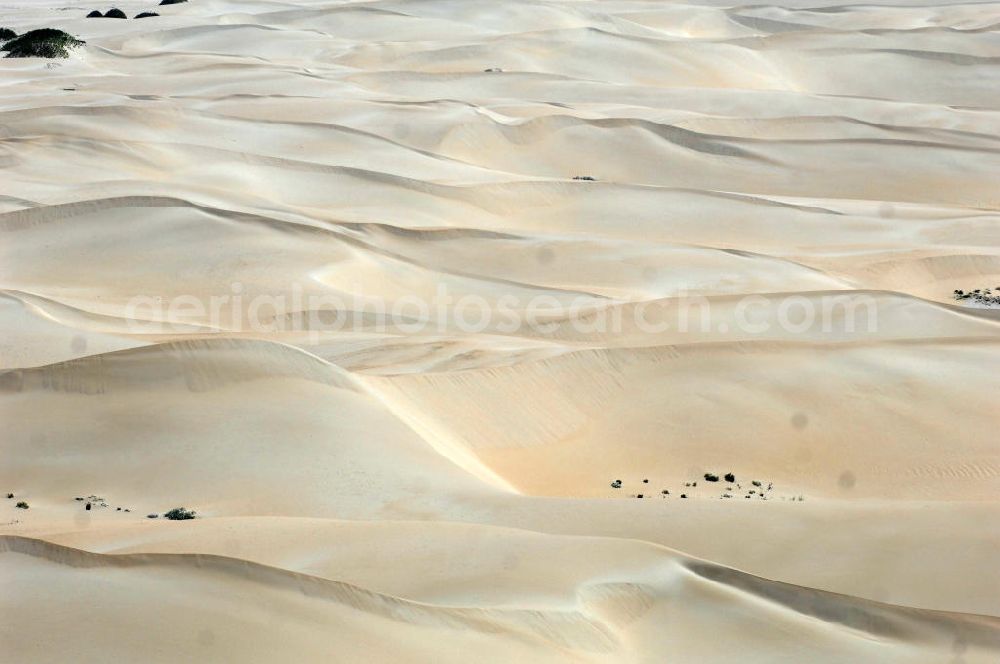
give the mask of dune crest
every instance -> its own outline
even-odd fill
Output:
[[[604,0],[285,0],[120,0],[113,9],[76,0],[7,0],[0,23],[0,47],[42,28],[73,47],[0,58],[0,660],[23,662],[525,662],[994,663],[1000,659],[998,364],[1000,360],[1000,53],[997,5],[946,0],[732,6]]]

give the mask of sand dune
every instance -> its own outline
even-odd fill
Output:
[[[0,58],[0,493],[0,568],[0,658],[12,661],[266,661],[995,662],[1000,653],[997,412],[1000,305],[954,298],[954,290],[1000,293],[998,8],[994,3],[918,2],[752,5],[456,0],[193,0],[163,7],[150,0],[121,0],[126,15],[156,10],[158,18],[85,19],[94,6],[77,0],[11,0],[0,27],[64,29],[87,42],[62,60]],[[181,505],[199,518],[173,523],[161,515]]]
[[[25,592],[31,580],[47,579],[46,585],[65,593],[87,592],[87,585],[102,580],[113,587],[167,595],[159,614],[183,616],[177,626],[195,630],[209,614],[227,615],[210,629],[201,628],[194,642],[179,650],[169,644],[170,633],[150,644],[155,652],[173,651],[195,656],[218,652],[252,658],[287,647],[271,631],[262,631],[249,640],[238,638],[243,624],[270,615],[284,619],[288,613],[309,616],[309,623],[351,629],[353,638],[329,643],[344,653],[380,659],[429,657],[427,646],[436,638],[452,639],[483,652],[493,662],[520,656],[560,661],[632,658],[686,639],[684,635],[721,627],[773,661],[793,661],[801,655],[827,662],[828,646],[835,643],[841,657],[885,657],[897,661],[923,661],[936,650],[941,656],[958,648],[973,661],[998,645],[996,618],[905,609],[775,583],[708,563],[663,555],[658,564],[633,581],[589,580],[578,586],[568,608],[485,608],[419,603],[347,584],[234,559],[202,554],[93,554],[37,540],[6,536],[2,542],[4,553],[18,574],[13,590],[26,609],[44,606],[37,594]],[[113,636],[100,644],[104,651],[128,656],[132,636],[112,634],[125,627],[102,609],[63,604],[61,615],[66,624],[83,614],[96,632]],[[22,626],[16,618],[5,626],[19,656],[70,656],[70,649],[17,642],[16,633]],[[307,660],[321,659],[324,647],[313,638],[296,639],[294,657]],[[723,656],[733,646],[718,642],[696,644],[708,659]],[[194,587],[210,592],[211,604],[193,604],[185,590]],[[256,607],[246,606],[239,599],[248,589],[267,602]],[[703,612],[720,601],[728,604],[726,612]],[[113,589],[108,599],[116,604],[128,599]],[[391,642],[377,637],[384,629],[395,633]],[[788,646],[799,648],[799,654],[789,656]],[[676,611],[675,603],[686,604],[686,611]],[[131,624],[142,625],[141,612]],[[795,636],[775,638],[786,630]]]

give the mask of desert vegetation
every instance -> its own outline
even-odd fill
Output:
[[[737,477],[735,473],[731,471],[721,476],[722,480],[727,484],[719,494],[706,495],[703,491],[690,493],[686,492],[679,495],[680,498],[707,498],[730,499],[739,494],[748,500],[754,499],[766,501],[777,497],[773,492],[774,486],[773,482],[755,479],[751,480],[748,488],[744,490],[742,484],[736,482]],[[720,482],[720,474],[712,472],[702,473],[702,478],[712,485]],[[625,482],[619,478],[610,482],[611,488],[620,490],[625,487]],[[800,502],[804,500],[803,496],[786,496],[780,496],[780,500],[789,500],[795,502]],[[689,489],[698,489],[698,481],[683,482],[683,486]],[[669,488],[664,488],[659,491],[662,498],[666,498],[672,495]],[[631,494],[633,498],[645,498],[647,493],[643,492]],[[643,478],[637,481],[641,485],[650,484],[651,480],[647,478]]]
[[[60,30],[47,28],[33,30],[4,43],[0,50],[7,52],[7,58],[24,58],[31,57],[54,58],[68,58],[70,49],[84,44],[84,42]]]
[[[957,289],[953,291],[953,296],[955,300],[962,301],[970,301],[987,306],[1000,306],[1000,285],[996,289],[986,288],[972,290],[967,292],[963,290]]]

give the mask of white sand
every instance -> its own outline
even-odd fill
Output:
[[[140,20],[84,19],[94,5],[74,0],[11,0],[0,8],[0,27],[63,29],[88,42],[65,60],[0,59],[0,492],[0,578],[0,661],[25,662],[627,661],[632,662],[996,662],[1000,656],[1000,444],[1000,312],[953,300],[953,289],[1000,288],[1000,84],[999,5],[926,3],[753,5],[445,0],[374,2],[200,0],[164,7],[137,0],[118,3],[129,16],[154,9],[163,16]],[[466,296],[551,325],[508,329],[495,319],[475,330],[413,306],[445,288],[453,299],[447,313],[468,312]],[[841,310],[799,325],[782,324],[785,304],[820,310],[837,296],[865,305],[860,320]],[[210,311],[130,309],[138,296],[159,304],[239,294],[241,304]],[[242,323],[260,296],[305,299],[253,330]],[[683,330],[685,297],[701,297],[706,324]],[[199,512],[192,522],[145,518],[182,504]],[[759,331],[735,324],[751,295]],[[333,330],[329,321],[353,311],[359,326]],[[409,302],[395,320],[370,307]],[[737,482],[707,483],[702,474],[731,472]],[[623,321],[611,331],[586,324],[604,318]],[[130,314],[171,325],[130,325]],[[103,496],[90,512],[74,497]]]

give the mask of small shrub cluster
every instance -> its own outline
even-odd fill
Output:
[[[990,288],[978,289],[968,292],[956,289],[953,293],[953,298],[960,301],[965,300],[971,300],[980,304],[989,305],[1000,305],[1000,286],[996,288],[997,294]]]
[[[105,18],[128,19],[127,15],[121,10],[117,8],[112,8],[103,14],[98,10],[93,10],[87,14],[87,18]],[[134,16],[135,19],[154,17],[161,16],[157,12],[145,11],[139,13]],[[159,4],[174,4],[176,3],[162,2]]]
[[[195,518],[195,511],[189,510],[182,507],[178,507],[170,510],[164,514],[164,518],[171,520],[186,520]]]
[[[745,499],[757,499],[765,501],[775,499],[775,495],[771,493],[773,489],[773,482],[768,482],[766,488],[762,481],[753,479],[749,482],[754,488],[743,489],[742,484],[737,483],[735,473],[727,472],[722,477],[726,483],[736,486],[726,486],[718,498],[723,499],[731,499],[737,491],[743,493]],[[715,473],[708,472],[703,474],[704,480],[709,483],[716,483],[720,482],[720,476]],[[614,489],[621,489],[624,485],[622,479],[611,480],[610,486]],[[698,481],[684,482],[684,487],[698,488]],[[659,494],[664,498],[672,495],[669,489],[662,489]],[[637,493],[630,496],[641,499],[645,497],[645,493]],[[805,499],[801,496],[789,498],[790,500],[800,502]],[[640,480],[642,484],[650,484],[650,479],[644,478]],[[678,496],[685,499],[689,497],[688,493],[683,493]]]

